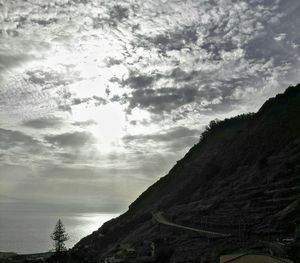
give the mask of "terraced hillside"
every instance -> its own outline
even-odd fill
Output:
[[[117,252],[119,244],[129,244],[134,249],[137,262],[216,262],[219,254],[227,250],[259,246],[263,246],[269,242],[291,236],[300,220],[300,85],[286,89],[285,93],[268,100],[257,113],[240,116],[220,122],[212,122],[202,135],[200,141],[172,168],[168,174],[146,190],[129,208],[125,214],[104,224],[99,230],[81,240],[72,250],[71,256],[72,262],[99,262]],[[170,222],[197,229],[223,233],[223,237],[209,237],[196,232],[162,224],[153,219],[153,213],[159,212]]]

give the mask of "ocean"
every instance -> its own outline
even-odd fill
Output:
[[[82,238],[90,234],[101,226],[105,222],[119,215],[117,214],[89,213],[60,213],[40,211],[17,211],[0,209],[0,252],[15,252],[21,254],[28,254],[33,253],[46,252],[53,249],[53,242],[50,238],[50,235],[53,231],[57,221],[60,217],[70,238],[66,243],[67,248],[71,248],[75,244]]]

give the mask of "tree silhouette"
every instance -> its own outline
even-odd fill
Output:
[[[66,250],[65,244],[64,244],[69,238],[68,234],[67,234],[64,226],[61,220],[62,219],[59,219],[55,227],[53,232],[50,236],[51,238],[54,242],[55,251],[58,253]]]

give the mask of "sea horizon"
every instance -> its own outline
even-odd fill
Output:
[[[99,228],[107,221],[120,215],[116,213],[86,212],[71,212],[53,211],[49,212],[41,210],[30,210],[30,209],[21,211],[14,209],[5,209],[0,206],[0,252],[12,252],[20,254],[31,254],[48,252],[53,250],[53,242],[50,237],[50,236],[54,229],[56,222],[61,219],[70,238],[66,243],[66,248],[68,249],[73,247],[81,239]]]

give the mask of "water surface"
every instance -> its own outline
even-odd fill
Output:
[[[59,217],[65,226],[66,230],[70,237],[70,239],[66,242],[66,246],[70,248],[82,238],[96,230],[105,222],[112,218],[118,216],[118,214],[86,213],[62,213],[35,211],[24,211],[4,210],[0,208],[0,251],[11,251],[19,253],[29,253],[46,252],[53,248],[53,241],[49,238]]]

